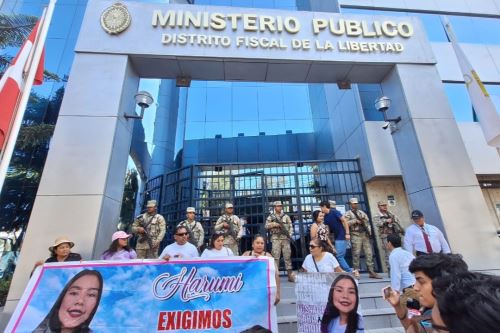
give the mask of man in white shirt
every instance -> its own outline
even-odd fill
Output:
[[[192,244],[188,242],[188,237],[189,233],[185,226],[178,226],[175,230],[174,238],[175,242],[167,246],[161,253],[159,258],[166,260],[175,259],[186,259],[200,257],[197,248]]]
[[[425,223],[424,216],[422,212],[418,210],[414,210],[411,215],[411,217],[414,223],[407,228],[404,241],[404,248],[409,252],[413,254],[414,253],[418,256],[420,255],[434,253],[451,253],[450,248],[442,232],[436,227]]]
[[[409,265],[415,257],[407,251],[401,248],[401,237],[397,234],[391,234],[387,236],[386,249],[389,254],[390,252],[389,258],[390,272],[391,286],[393,290],[399,292],[401,295],[401,301],[403,305],[406,305],[406,300],[409,298],[417,299],[417,295],[413,289],[413,285],[415,284],[415,277],[409,270]]]

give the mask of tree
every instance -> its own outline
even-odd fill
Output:
[[[4,50],[10,47],[15,48],[20,48],[35,25],[39,17],[19,14],[15,15],[10,15],[0,14],[0,49]],[[4,53],[0,55],[0,77],[1,77],[10,64],[13,59],[11,55]],[[44,70],[44,80],[60,82],[61,80],[57,74]]]

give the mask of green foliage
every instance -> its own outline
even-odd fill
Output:
[[[43,124],[39,124],[21,127],[18,138],[17,144],[20,149],[33,148],[43,145],[47,144],[52,136],[55,126],[51,124]]]
[[[136,170],[129,170],[125,178],[125,183],[121,209],[120,216],[120,229],[128,232],[134,220],[134,214],[136,205],[136,201],[138,192],[138,174]]]
[[[17,15],[10,15],[0,14],[0,49],[3,49],[7,47],[20,47],[35,25],[38,19],[37,17],[33,16],[19,14]]]
[[[12,279],[12,277],[5,277],[1,279],[0,280],[0,307],[2,307],[5,305],[8,294],[8,293]]]
[[[8,47],[21,47],[24,42],[29,35],[38,20],[38,17],[20,14],[12,15],[0,14],[0,49],[4,49]],[[0,54],[0,78],[14,58],[12,56],[5,54]],[[56,74],[47,70],[44,70],[44,81],[60,82],[61,78]]]

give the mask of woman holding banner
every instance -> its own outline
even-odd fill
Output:
[[[231,249],[227,247],[224,247],[224,234],[215,232],[212,236],[208,248],[204,250],[201,256],[203,258],[225,257],[230,256],[234,256],[234,255]]]
[[[275,259],[269,252],[265,251],[265,247],[266,241],[265,237],[259,234],[256,234],[252,242],[252,250],[244,252],[241,256],[252,256],[257,257],[264,256],[269,257]],[[280,300],[280,283],[279,272],[278,267],[275,267],[275,272],[276,272],[275,276],[276,282],[276,296],[275,300],[274,305],[278,304]],[[273,262],[274,264],[274,259]]]
[[[316,238],[311,240],[309,246],[310,254],[306,256],[302,266],[305,272],[319,272],[323,273],[340,272],[344,272],[336,259],[328,250],[328,243],[322,240]]]
[[[355,280],[351,275],[343,274],[337,277],[332,284],[328,297],[328,301],[321,321],[321,333],[364,333],[364,327],[363,318],[357,311],[359,303],[359,296],[357,284]]]
[[[87,333],[92,331],[89,327],[98,307],[102,293],[103,287],[103,280],[101,275],[98,271],[85,269],[77,274],[66,284],[49,313],[32,333],[52,333],[56,332],[75,333]]]
[[[266,241],[263,235],[258,234],[256,235],[255,235],[253,240],[252,243],[252,250],[244,252],[242,256],[256,256],[254,257],[265,256],[272,257],[272,256],[269,252],[265,251],[265,247]]]
[[[133,236],[123,231],[118,231],[112,234],[112,242],[108,250],[105,251],[101,256],[101,260],[128,260],[137,258],[137,254],[133,249],[128,246],[128,239]]]

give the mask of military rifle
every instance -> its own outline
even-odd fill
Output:
[[[151,222],[155,215],[150,218],[149,221],[150,222],[146,222],[142,214],[137,217],[137,219],[141,227],[144,229],[144,233],[140,234],[143,237],[139,237],[138,242],[142,242],[146,241],[151,249],[153,249],[153,243],[148,231],[147,228]]]

